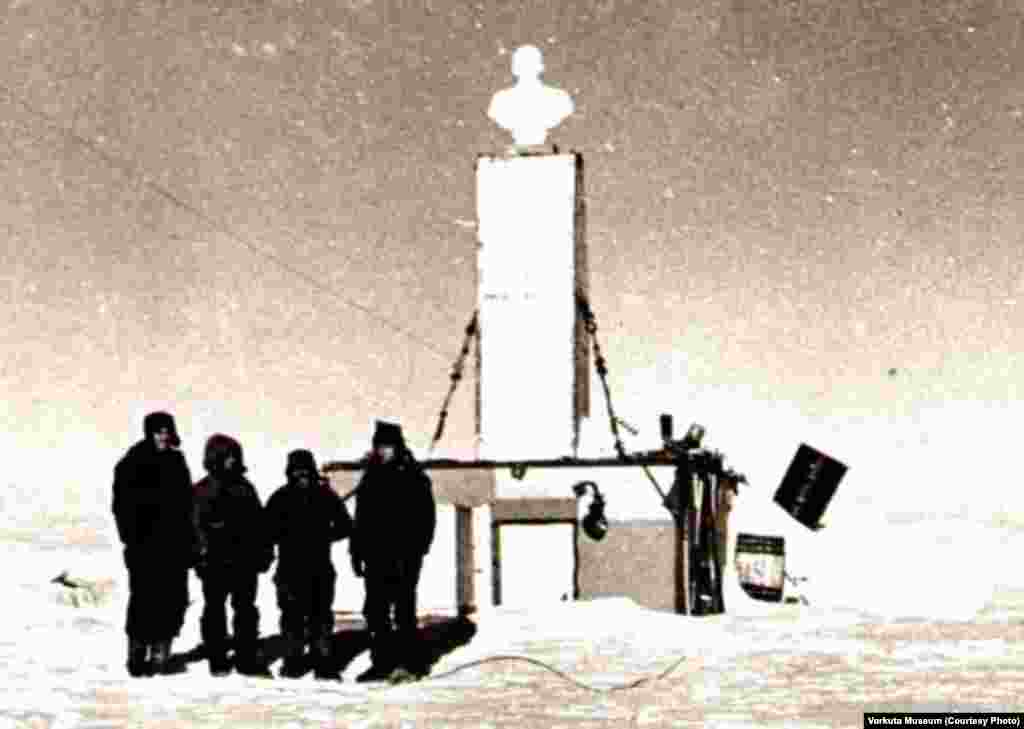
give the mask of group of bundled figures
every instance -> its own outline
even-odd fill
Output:
[[[256,605],[259,577],[277,563],[274,577],[284,649],[281,677],[298,678],[312,668],[317,678],[341,680],[332,656],[336,572],[331,556],[333,543],[348,538],[353,573],[364,580],[366,596],[363,613],[369,630],[372,666],[356,680],[403,680],[425,674],[427,668],[418,657],[416,593],[423,560],[433,541],[437,513],[430,479],[411,455],[398,424],[377,421],[365,470],[355,492],[355,514],[351,517],[344,501],[320,474],[312,451],[301,449],[287,453],[286,482],[264,504],[247,477],[241,444],[229,435],[215,434],[206,441],[203,464],[207,475],[193,485],[172,414],[155,411],[144,418],[144,439],[134,445],[116,465],[113,488],[113,511],[127,566],[129,593],[126,620],[128,644],[127,671],[137,677],[173,672],[170,661],[172,641],[180,634],[189,600],[188,573],[192,568],[201,580],[204,602],[199,628],[211,674],[221,676],[235,670],[246,675],[270,677],[269,662],[259,639],[259,613]],[[226,603],[231,602],[233,635],[228,639]]]

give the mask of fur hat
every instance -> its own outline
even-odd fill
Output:
[[[176,447],[180,446],[180,439],[178,434],[173,416],[166,412],[160,411],[147,414],[144,419],[144,433],[147,440],[151,439],[154,434],[159,431],[166,428],[171,434],[170,442],[172,446]]]
[[[290,452],[287,457],[287,463],[285,473],[290,478],[295,471],[302,469],[309,470],[314,474],[318,474],[318,468],[313,453],[305,449],[298,449]]]
[[[245,473],[247,469],[244,464],[242,448],[239,442],[233,438],[223,434],[218,433],[211,436],[207,441],[205,447],[203,464],[205,469],[210,472],[222,469],[226,458],[230,455],[235,457],[235,465],[234,472],[239,474]]]
[[[372,438],[372,443],[373,447],[386,446],[403,447],[405,445],[401,427],[399,424],[382,421],[377,420],[375,426],[375,431]]]

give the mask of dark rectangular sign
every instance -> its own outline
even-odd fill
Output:
[[[820,520],[826,509],[847,469],[846,465],[805,444],[801,443],[774,497],[774,501],[798,521],[813,530],[819,528]]]

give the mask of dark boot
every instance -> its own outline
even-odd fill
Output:
[[[278,675],[283,678],[290,678],[295,679],[300,678],[308,672],[308,667],[305,662],[301,657],[285,657]]]
[[[317,679],[324,680],[333,680],[340,681],[341,677],[340,672],[334,663],[331,648],[331,636],[321,636],[312,645],[312,654],[314,669],[314,675]]]
[[[390,630],[383,630],[370,633],[370,650],[371,666],[355,678],[358,683],[381,681],[387,680],[395,667],[393,661],[392,635]]]
[[[237,647],[235,654],[235,667],[240,674],[254,677],[271,678],[272,676],[265,658],[262,652],[259,648],[258,644],[247,644]]]
[[[238,672],[244,675],[260,677],[272,677],[259,642],[259,612],[255,604],[258,579],[256,572],[238,578],[231,588],[231,603],[233,611],[233,632],[235,640],[235,666]]]
[[[302,654],[303,650],[303,643],[302,638],[294,635],[286,635],[284,638],[284,660],[279,675],[284,678],[301,678],[308,670],[308,668]]]
[[[150,649],[150,657],[152,668],[152,675],[167,675],[170,671],[171,640],[163,640],[151,644]]]
[[[395,652],[393,664],[395,668],[401,668],[416,678],[421,678],[429,673],[424,651],[419,639],[418,631],[414,624],[411,628],[407,627],[395,634]]]
[[[225,639],[212,639],[208,635],[203,637],[202,654],[207,660],[211,675],[217,677],[228,675],[232,669],[232,663],[228,656],[229,642]]]
[[[372,664],[370,668],[357,677],[357,682],[378,681],[387,679],[396,666],[395,657],[394,632],[388,628],[372,632],[370,638],[370,656]]]
[[[207,657],[210,673],[216,677],[221,677],[230,674],[232,668],[232,664],[225,651],[221,650],[211,650]]]
[[[392,671],[384,667],[373,664],[365,671],[360,674],[356,677],[356,682],[360,683],[380,681],[383,681],[388,679]]]
[[[148,656],[148,648],[146,644],[139,640],[133,638],[129,638],[127,664],[127,670],[132,677],[144,677],[152,675],[151,666]]]
[[[406,683],[418,680],[418,676],[410,670],[405,667],[400,665],[388,674],[387,679],[390,684],[397,684]]]

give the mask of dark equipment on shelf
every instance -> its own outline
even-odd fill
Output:
[[[583,497],[589,487],[592,492],[592,500],[588,508],[588,512],[582,521],[582,527],[587,536],[596,541],[600,541],[606,536],[609,526],[605,511],[605,500],[596,483],[592,481],[583,481],[573,485],[573,491],[577,498]]]

